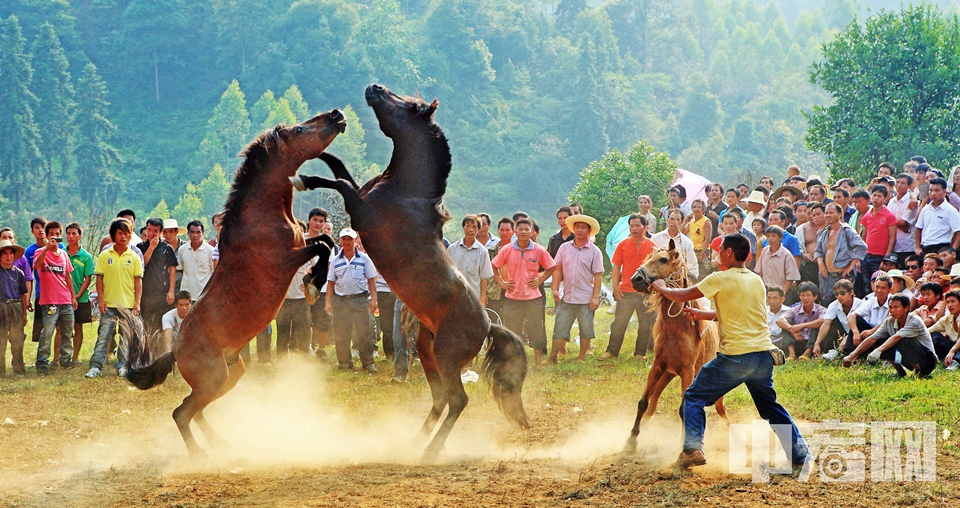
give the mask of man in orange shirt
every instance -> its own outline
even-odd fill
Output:
[[[626,330],[632,316],[636,311],[638,322],[638,331],[634,355],[638,359],[644,358],[651,344],[652,330],[656,314],[647,311],[645,304],[646,295],[638,292],[632,287],[631,277],[657,247],[646,235],[648,223],[643,214],[635,213],[628,218],[630,236],[619,243],[612,258],[612,282],[614,289],[614,297],[617,302],[615,318],[611,325],[610,338],[607,351],[598,358],[601,362],[618,356],[620,351]]]

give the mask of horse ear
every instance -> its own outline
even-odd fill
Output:
[[[668,248],[669,251],[675,251],[676,249],[676,247],[675,240],[671,238],[669,241]]]
[[[434,99],[434,101],[428,105],[428,114],[432,116],[438,107],[439,103],[438,99]]]

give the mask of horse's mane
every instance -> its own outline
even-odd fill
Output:
[[[231,241],[231,226],[238,222],[245,198],[255,189],[255,178],[279,145],[279,131],[286,127],[281,124],[272,129],[265,130],[238,155],[245,158],[235,173],[232,188],[224,204],[220,242],[226,249]]]

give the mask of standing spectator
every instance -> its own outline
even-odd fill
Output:
[[[128,248],[134,248],[137,244],[142,243],[142,239],[136,234],[136,214],[130,209],[123,209],[117,213],[116,218],[122,218],[126,219],[130,222],[131,232]],[[101,240],[98,251],[103,252],[112,242],[111,235],[107,234]],[[142,253],[138,253],[138,256],[140,256],[142,261]]]
[[[182,289],[190,293],[195,300],[200,297],[213,272],[213,248],[203,238],[204,227],[201,221],[195,220],[188,223],[187,228],[190,242],[182,245],[177,252],[178,262],[178,270],[183,271]]]
[[[464,238],[448,246],[447,251],[453,261],[454,265],[464,277],[469,286],[478,296],[482,306],[486,307],[487,299],[487,287],[488,279],[493,277],[493,271],[488,252],[477,240],[476,236],[479,229],[479,217],[471,214],[464,217],[461,223],[464,234]],[[558,222],[560,214],[558,211]]]
[[[546,332],[539,319],[527,319],[538,314],[538,307],[542,305],[540,285],[555,272],[555,262],[545,248],[530,240],[532,226],[529,219],[521,219],[516,224],[516,241],[502,244],[499,252],[492,261],[494,278],[498,286],[503,289],[502,312],[503,325],[518,335],[522,335],[526,321],[530,346],[534,349],[536,366],[541,365],[543,355],[547,349]],[[559,307],[559,297],[555,293],[554,297]],[[544,271],[538,272],[541,267]]]
[[[797,217],[796,237],[802,249],[800,269],[801,281],[819,283],[819,267],[816,255],[817,239],[818,233],[825,224],[824,209],[823,204],[807,206],[806,202],[801,202],[803,206],[798,206],[794,209],[798,212]],[[801,215],[799,211],[803,210],[804,223],[800,222]]]
[[[43,249],[47,243],[45,237],[44,229],[47,222],[45,218],[41,217],[34,217],[30,222],[31,232],[35,238],[35,242],[25,248],[24,256],[31,272],[34,281],[33,292],[31,302],[28,306],[28,310],[33,312],[34,316],[31,338],[32,342],[39,342],[42,330],[42,317],[39,301],[41,293],[40,281],[37,272],[34,268],[35,253],[39,249]]]
[[[370,327],[372,313],[378,306],[376,286],[377,272],[370,257],[355,249],[357,234],[352,228],[345,228],[340,231],[341,251],[333,260],[326,279],[334,285],[328,284],[325,309],[333,318],[333,330],[339,369],[353,369],[350,344],[354,332],[358,338],[358,346],[360,358],[363,368],[372,374],[377,372],[373,356],[373,345],[369,339],[371,334]]]
[[[332,320],[325,310],[327,283],[325,279],[320,286],[305,288],[304,292],[307,303],[310,307],[312,334],[311,344],[318,358],[325,359],[326,355],[325,348],[328,342],[328,336]],[[308,229],[303,238],[308,239],[324,234],[324,229],[328,222],[329,214],[327,210],[321,207],[314,207],[308,214]],[[329,269],[329,263],[337,253],[336,246],[331,252],[329,258],[324,260],[316,259],[314,267],[324,262]],[[317,291],[315,297],[313,291]],[[312,276],[312,266],[310,270]]]
[[[89,288],[94,272],[94,261],[92,255],[81,246],[82,234],[82,229],[77,222],[66,225],[67,253],[70,258],[73,269],[71,275],[74,288],[74,293],[77,297],[77,307],[74,312],[73,364],[80,365],[79,356],[84,337],[83,325],[92,322],[92,311]]]
[[[36,251],[35,256],[34,267],[38,274],[38,280],[44,287],[44,291],[39,301],[43,323],[41,336],[37,351],[36,366],[38,375],[49,375],[48,362],[54,331],[58,329],[61,337],[58,362],[62,368],[73,368],[73,350],[74,312],[77,302],[71,274],[73,267],[68,254],[59,247],[62,237],[62,225],[58,222],[52,221],[45,224],[44,231],[47,243],[45,247]]]
[[[696,257],[699,264],[699,275],[706,276],[710,270],[710,244],[713,238],[713,224],[705,214],[706,208],[706,203],[700,199],[694,199],[691,204],[692,214],[685,218],[682,227],[683,234],[687,235],[693,244]]]
[[[119,308],[129,309],[139,316],[142,291],[143,268],[141,260],[128,246],[133,235],[131,223],[127,219],[119,218],[110,223],[109,234],[113,244],[98,257],[95,268],[96,287],[99,298],[100,321],[98,331],[98,336],[90,362],[90,370],[84,375],[89,378],[100,377],[106,360],[108,344],[115,333],[119,316]],[[118,348],[116,368],[119,376],[124,377],[126,373],[126,358],[128,341],[121,336],[121,343]]]
[[[572,232],[566,223],[567,218],[572,215],[570,208],[566,206],[563,206],[558,209],[556,214],[557,220],[560,230],[549,239],[547,249],[551,256],[554,257],[562,244],[573,240],[574,236]]]
[[[649,226],[647,228],[647,236],[649,237],[653,232],[652,230],[656,228],[656,218],[650,211],[653,205],[650,197],[646,195],[642,195],[638,197],[637,205],[638,204],[638,212],[645,217]],[[726,205],[721,204],[725,210]]]
[[[848,224],[853,228],[855,232],[862,237],[864,236],[861,220],[869,210],[871,202],[871,195],[863,190],[859,190],[852,194],[852,200],[856,211],[854,213],[850,218]]]
[[[33,310],[30,300],[34,285],[33,271],[32,266],[27,260],[24,254],[15,259],[13,266],[17,267],[22,271],[26,282],[27,292],[28,309]],[[0,240],[8,240],[12,245],[16,245],[15,232],[9,227],[0,228]],[[27,308],[24,311],[24,320],[26,320],[27,312]]]
[[[176,219],[165,219],[163,222],[162,236],[164,241],[168,244],[176,255],[183,243],[179,237],[188,233],[185,227],[179,225]],[[175,284],[173,289],[175,293],[180,293],[182,285],[183,272],[179,270],[175,270],[176,274]],[[219,250],[215,248],[214,262],[214,268],[219,260]],[[198,297],[198,294],[194,294],[193,297]]]
[[[278,360],[291,352],[308,353],[311,339],[311,316],[304,292],[305,286],[303,278],[314,264],[314,258],[299,267],[296,273],[289,283],[285,298],[276,316],[277,337],[276,341]],[[358,336],[359,342],[371,342],[371,329],[367,328],[367,335]]]
[[[916,220],[917,211],[916,209],[917,203],[913,200],[910,188],[914,181],[910,175],[904,173],[897,176],[896,189],[897,193],[886,206],[893,214],[897,220],[897,227],[894,251],[902,264],[908,256],[915,253],[915,244],[913,230],[913,226]]]
[[[177,340],[181,324],[192,306],[192,298],[190,294],[184,290],[176,294],[175,307],[164,314],[161,319],[162,325],[164,353],[171,351],[173,342]]]
[[[814,357],[820,357],[833,362],[839,358],[838,349],[850,332],[848,317],[852,312],[856,311],[863,301],[855,296],[853,284],[849,280],[841,279],[834,286],[835,301],[830,304],[823,315],[823,322],[820,327],[812,351]],[[828,351],[822,354],[823,349]]]
[[[708,199],[706,214],[711,221],[713,234],[711,240],[719,235],[720,230],[719,225],[720,215],[727,209],[727,205],[723,203],[722,198],[724,193],[722,184],[717,183],[713,183],[706,186],[706,191]]]
[[[942,266],[949,269],[953,267],[957,262],[957,257],[956,250],[952,247],[942,247],[938,252],[938,256],[943,262]]]
[[[829,203],[824,214],[827,226],[818,233],[815,254],[819,267],[819,285],[822,302],[829,305],[835,298],[833,294],[833,285],[841,278],[853,279],[856,275],[860,265],[860,261],[866,252],[866,245],[851,227],[842,222],[842,209],[835,203]],[[815,213],[822,213],[817,205]]]
[[[667,194],[668,204],[660,209],[660,222],[665,230],[667,226],[668,213],[671,209],[676,208],[682,210],[684,217],[691,213],[690,203],[686,201],[686,189],[678,184],[669,188]]]
[[[491,216],[487,213],[482,212],[477,214],[481,222],[481,226],[476,238],[488,251],[497,245],[501,241],[498,237],[490,234],[490,231],[492,220]]]
[[[656,248],[655,244],[646,236],[649,223],[643,214],[635,213],[628,218],[630,236],[618,243],[611,261],[613,293],[616,304],[615,317],[610,329],[610,338],[607,350],[597,360],[604,361],[618,356],[621,348],[626,330],[633,315],[637,315],[638,329],[634,355],[637,360],[645,358],[652,338],[652,330],[655,314],[648,312],[645,304],[646,294],[637,292],[632,286],[631,278]]]
[[[843,221],[847,223],[856,211],[855,207],[850,206],[851,195],[846,189],[839,187],[834,190],[834,200],[844,211],[844,216]]]
[[[4,273],[0,281],[0,376],[6,376],[6,347],[10,345],[12,360],[12,367],[15,375],[21,376],[26,374],[23,357],[24,337],[24,327],[26,323],[26,314],[29,303],[29,296],[24,272],[14,265],[15,260],[22,258],[24,253],[23,248],[6,239],[1,239],[0,244],[0,272]]]
[[[960,213],[951,205],[945,201],[946,181],[942,178],[935,178],[930,181],[928,194],[931,202],[920,210],[915,229],[915,254],[939,253],[940,248],[947,247],[960,248]]]
[[[492,247],[487,247],[491,261],[498,255],[500,251],[510,245],[513,241],[515,223],[511,218],[503,217],[498,222],[498,229],[499,241]],[[501,321],[505,322],[503,306],[504,291],[495,279],[488,280],[487,307],[500,316]],[[522,335],[519,330],[517,335]]]
[[[580,333],[580,346],[578,360],[584,361],[592,340],[595,336],[594,323],[594,314],[599,305],[599,297],[604,269],[601,250],[589,240],[600,232],[599,222],[592,217],[584,215],[576,215],[567,220],[573,223],[574,241],[563,244],[557,254],[551,287],[554,295],[558,295],[550,363],[556,364],[561,349],[570,339],[570,333],[574,320],[577,321]]]
[[[651,239],[658,249],[667,249],[671,240],[673,240],[677,251],[685,265],[688,273],[688,278],[693,281],[699,279],[699,266],[692,241],[686,236],[681,233],[680,226],[684,218],[683,212],[677,208],[671,208],[666,216],[666,229],[653,235]]]
[[[765,229],[765,234],[768,244],[763,249],[758,259],[754,270],[763,280],[766,287],[780,287],[785,294],[789,294],[791,289],[800,279],[800,274],[797,264],[792,255],[781,243],[784,230],[777,226],[770,226]]]
[[[871,190],[871,196],[872,208],[860,216],[860,224],[863,232],[862,236],[867,246],[866,255],[861,263],[860,280],[862,287],[868,287],[870,282],[866,279],[874,272],[878,270],[883,257],[893,253],[896,241],[896,235],[897,221],[896,217],[885,205],[888,194],[887,186],[875,185]]]
[[[711,243],[712,258],[711,269],[723,269],[720,263],[719,255],[723,237],[737,233],[737,224],[738,218],[736,213],[727,213],[721,220],[721,226],[722,234],[714,239]],[[747,263],[752,263],[752,258],[748,254]]]
[[[164,229],[163,221],[158,218],[151,218],[146,221],[145,241],[141,242],[137,247],[144,255],[144,272],[142,283],[141,315],[148,335],[151,339],[151,350],[155,353],[160,353],[159,341],[152,340],[156,334],[158,340],[162,327],[162,317],[173,307],[175,291],[178,261],[176,253],[168,243],[161,239],[161,233]]]

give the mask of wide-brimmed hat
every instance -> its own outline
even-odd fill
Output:
[[[338,238],[349,237],[355,240],[358,236],[357,232],[353,229],[348,227],[343,229],[339,232]]]
[[[750,203],[758,204],[762,206],[766,206],[766,201],[765,196],[762,191],[755,190],[743,201]]]
[[[771,200],[775,200],[780,197],[781,197],[783,192],[787,192],[793,195],[793,203],[803,200],[803,194],[801,190],[793,186],[789,185],[785,185],[778,188],[771,193]]]
[[[187,234],[187,229],[183,227],[178,225],[178,221],[175,219],[164,219],[162,230],[173,229],[177,229],[177,236]]]
[[[892,278],[898,278],[902,280],[907,288],[912,290],[915,285],[915,281],[909,276],[905,274],[899,269],[893,269],[886,272],[886,275]]]
[[[952,265],[949,275],[941,275],[940,277],[944,279],[951,280],[956,277],[960,277],[960,263],[955,263],[957,264]]]
[[[9,240],[0,240],[0,252],[7,249],[13,249],[15,256],[15,260],[21,258],[24,254],[24,248],[15,244]]]
[[[593,217],[581,214],[569,216],[566,220],[567,227],[572,231],[573,229],[573,225],[578,222],[584,223],[590,226],[591,230],[591,236],[594,236],[600,233],[600,226],[598,221]]]

